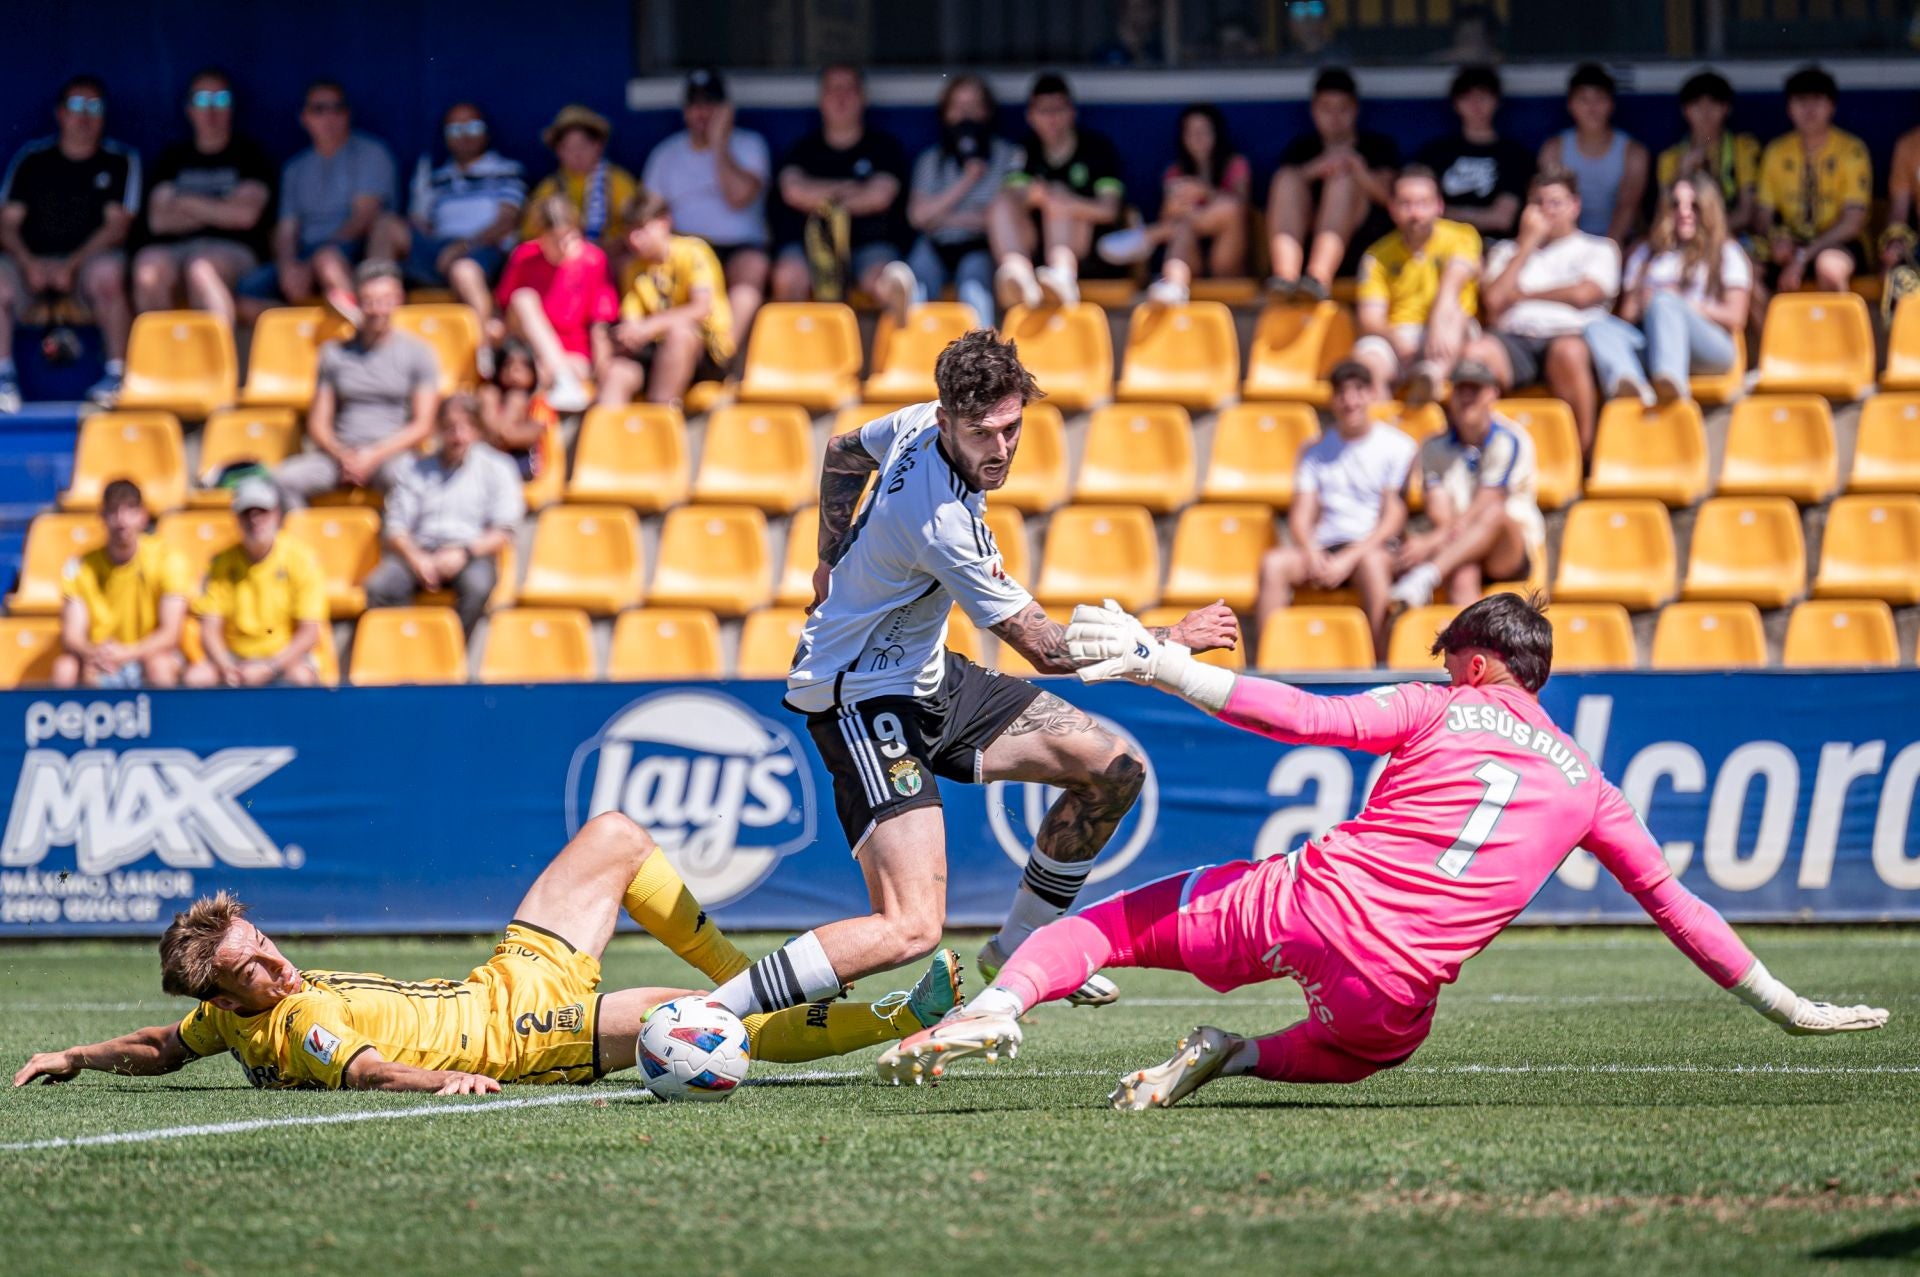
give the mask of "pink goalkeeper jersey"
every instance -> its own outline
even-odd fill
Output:
[[[1571,850],[1585,848],[1636,896],[1672,877],[1659,848],[1625,800],[1529,694],[1516,687],[1400,683],[1345,697],[1316,696],[1282,684],[1241,676],[1220,719],[1279,740],[1392,755],[1362,811],[1300,850],[1292,900],[1325,939],[1390,996],[1416,1002],[1457,977],[1459,968],[1515,919]]]

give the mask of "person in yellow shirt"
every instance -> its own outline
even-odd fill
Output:
[[[1730,82],[1714,71],[1702,71],[1687,79],[1677,96],[1688,134],[1659,155],[1656,168],[1658,190],[1670,191],[1678,180],[1704,172],[1718,187],[1727,212],[1728,231],[1737,238],[1752,232],[1757,220],[1757,188],[1761,147],[1756,137],[1746,133],[1729,133],[1726,127],[1735,101]]]
[[[713,249],[698,237],[674,235],[670,211],[664,197],[642,188],[627,211],[631,280],[622,303],[620,322],[613,335],[618,353],[602,380],[598,403],[611,406],[628,405],[643,389],[650,403],[677,403],[695,380],[724,380],[726,366],[734,354],[732,313],[721,265]]]
[[[280,492],[267,478],[245,478],[235,489],[233,506],[241,540],[212,559],[203,595],[194,605],[206,658],[188,669],[186,683],[196,687],[314,686],[319,680],[313,654],[329,615],[323,573],[313,552],[302,543],[280,536],[283,506]]]
[[[1866,259],[1865,232],[1872,191],[1871,155],[1862,140],[1832,126],[1837,98],[1836,82],[1826,70],[1811,66],[1795,72],[1786,82],[1787,109],[1795,130],[1769,143],[1762,155],[1758,194],[1761,228],[1769,243],[1768,283],[1778,292],[1797,291],[1810,275],[1818,290],[1845,291]]]
[[[181,629],[194,584],[184,557],[147,531],[149,519],[139,487],[121,478],[105,485],[100,512],[106,531],[105,545],[66,563],[62,585],[61,653],[53,664],[54,685],[123,689],[176,686],[184,665],[179,646]]]
[[[605,117],[583,105],[572,104],[562,108],[542,134],[544,143],[554,152],[560,168],[539,182],[525,202],[519,237],[524,241],[535,239],[548,228],[538,212],[544,200],[555,195],[564,195],[580,214],[581,229],[589,241],[599,244],[613,265],[617,279],[627,252],[626,238],[629,225],[625,215],[637,189],[636,179],[623,168],[606,160],[605,153],[611,127]]]
[[[257,1088],[341,1088],[464,1094],[498,1092],[502,1083],[586,1083],[635,1065],[641,1022],[654,1007],[689,990],[649,986],[600,993],[601,957],[623,911],[715,985],[750,967],[750,960],[715,925],[645,830],[623,814],[612,812],[592,818],[545,868],[518,906],[491,957],[461,980],[398,981],[375,973],[303,970],[289,961],[227,892],[199,900],[176,916],[160,942],[162,989],[198,1002],[184,1019],[137,1030],[111,1040],[32,1055],[13,1077],[14,1086],[68,1081],[84,1070],[147,1076],[170,1073],[196,1060],[228,1052],[238,1061],[246,1081]],[[870,1004],[820,1003],[746,1018],[750,1059],[803,1062],[892,1041],[938,1022],[960,999],[960,963],[951,949],[941,949],[915,986]]]
[[[1431,402],[1469,340],[1476,336],[1477,286],[1482,260],[1482,240],[1475,227],[1440,217],[1444,207],[1437,177],[1430,168],[1414,165],[1401,170],[1393,182],[1390,212],[1397,229],[1372,245],[1361,260],[1356,298],[1356,321],[1360,335],[1353,348],[1353,357],[1371,372],[1379,398],[1389,398],[1405,367],[1403,394],[1409,404]]]

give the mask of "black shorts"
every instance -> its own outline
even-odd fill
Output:
[[[871,830],[882,821],[909,810],[941,804],[936,776],[964,783],[981,783],[980,760],[985,749],[1041,694],[1041,689],[1022,679],[989,671],[949,651],[942,687],[930,697],[891,695],[867,698],[835,710],[807,715],[807,727],[834,782],[835,806],[850,847],[856,855]]]
[[[1854,275],[1858,275],[1869,272],[1867,253],[1859,240],[1855,239],[1833,246],[1846,253],[1852,261]],[[1779,276],[1783,268],[1782,264],[1771,261],[1763,243],[1760,256],[1754,259],[1761,264],[1762,277],[1767,289],[1777,290]],[[1806,265],[1804,280],[1811,282],[1813,275],[1813,264],[1811,258]]]
[[[710,351],[703,345],[689,385],[706,381],[726,381],[728,374],[726,368],[714,359]],[[645,369],[650,379],[658,347],[658,343],[650,343],[628,356]]]
[[[1506,353],[1512,373],[1512,384],[1505,389],[1516,389],[1537,384],[1541,379],[1545,353],[1553,339],[1528,337],[1497,331],[1494,336]]]

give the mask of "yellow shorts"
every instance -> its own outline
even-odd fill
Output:
[[[489,1057],[509,1062],[497,1076],[504,1082],[539,1083],[589,1083],[601,1076],[596,1037],[599,1010],[601,969],[597,959],[578,950],[557,934],[517,919],[509,925],[489,962],[474,970],[469,979],[490,987]]]

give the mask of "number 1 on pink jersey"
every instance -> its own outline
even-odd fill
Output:
[[[1461,877],[1480,848],[1492,834],[1503,811],[1514,795],[1520,778],[1518,773],[1500,763],[1490,760],[1481,764],[1471,775],[1485,785],[1487,791],[1473,809],[1453,844],[1437,861],[1437,867],[1452,878]]]

